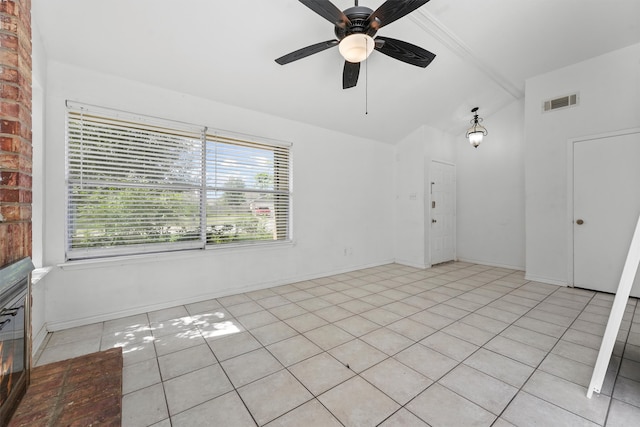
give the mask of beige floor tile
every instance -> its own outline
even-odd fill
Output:
[[[527,382],[524,386],[522,390],[541,399],[548,401],[564,409],[587,419],[598,424],[604,424],[608,407],[610,402],[610,397],[600,394],[594,394],[591,399],[585,398],[588,389],[560,378],[541,371],[536,371]]]
[[[342,425],[326,408],[315,399],[313,399],[276,419],[265,426],[268,427],[341,427]]]
[[[147,313],[148,318],[150,323],[163,321],[167,320],[180,318],[189,316],[187,309],[183,306],[177,306],[169,308],[166,309],[158,310]]]
[[[46,346],[39,357],[35,365],[38,366],[92,353],[99,351],[101,337],[93,337],[77,341],[73,341],[66,344],[62,344],[54,346]]]
[[[497,353],[481,348],[463,362],[464,364],[500,380],[508,384],[517,388],[521,387],[533,372],[535,368],[519,362],[515,360]]]
[[[615,383],[615,386],[613,392],[613,398],[635,406],[640,408],[640,382],[636,381],[623,377],[619,377]]]
[[[289,371],[294,374],[299,381],[316,396],[322,393],[354,376],[354,372],[327,353],[322,353],[289,367]]]
[[[283,369],[282,364],[263,348],[255,350],[227,360],[221,362],[222,367],[235,387],[237,388],[278,371]]]
[[[122,427],[128,427],[149,426],[168,418],[169,414],[162,384],[156,384],[147,388],[122,396]]]
[[[388,355],[391,356],[401,351],[414,344],[414,341],[402,335],[387,328],[381,328],[359,337],[362,340],[382,351]]]
[[[321,403],[334,414],[335,417],[347,427],[354,426],[372,426],[380,423],[400,408],[400,406],[386,395],[358,376],[351,379],[335,387],[318,397]]]
[[[536,368],[542,360],[543,360],[547,353],[543,351],[522,343],[501,336],[497,336],[482,347],[486,349],[503,355]]]
[[[403,317],[390,311],[386,310],[383,308],[376,308],[362,313],[359,315],[369,320],[382,326],[385,326],[389,324],[399,320],[403,318]]]
[[[158,365],[158,360],[154,359],[149,359],[145,361],[123,367],[122,378],[122,393],[127,394],[161,382],[160,372]]]
[[[341,329],[336,326],[329,324],[304,333],[306,337],[325,350],[328,350],[356,338],[350,334]]]
[[[274,323],[280,320],[278,318],[268,311],[264,310],[261,310],[256,312],[248,314],[238,316],[237,319],[247,330],[250,330],[273,323]]]
[[[219,361],[223,361],[260,348],[261,344],[256,340],[250,332],[246,331],[228,335],[219,339],[211,340],[206,340]]]
[[[436,330],[430,327],[409,318],[405,318],[393,323],[386,326],[387,328],[396,332],[414,341],[419,341],[436,332]]]
[[[549,353],[539,367],[540,370],[580,385],[584,387],[588,387],[590,382],[593,371],[593,367],[558,355],[553,353]]]
[[[436,381],[457,365],[459,363],[453,359],[419,344],[415,344],[394,356],[395,359],[426,376],[431,380]]]
[[[339,306],[333,305],[326,307],[316,311],[313,313],[322,318],[326,321],[332,323],[337,321],[343,319],[353,316],[353,313]]]
[[[185,305],[185,307],[190,315],[199,314],[213,311],[217,309],[221,308],[221,304],[215,299],[210,299],[203,301],[199,302]]]
[[[440,331],[429,336],[421,341],[419,343],[423,345],[439,352],[460,362],[464,360],[477,350],[479,347],[473,344]]]
[[[337,321],[334,324],[354,336],[358,337],[381,327],[377,324],[358,315],[353,315],[351,317]]]
[[[359,373],[387,358],[388,355],[357,338],[346,343],[329,350],[329,353],[343,364],[354,372]]]
[[[476,345],[481,346],[493,338],[494,338],[495,334],[491,333],[459,321],[452,324],[442,329],[442,331]]]
[[[424,310],[413,315],[409,316],[409,318],[432,328],[438,330],[449,325],[454,322],[454,320],[444,316],[431,312],[427,310]]]
[[[297,335],[297,332],[283,321],[277,322],[251,330],[251,333],[261,344],[265,346],[291,337]]]
[[[640,408],[617,400],[613,398],[607,421],[607,427],[626,427],[635,425],[640,419]]]
[[[322,318],[317,315],[317,313],[307,313],[287,319],[284,322],[286,323],[297,331],[303,333],[321,326],[328,324],[328,322]]]
[[[514,325],[548,335],[556,338],[560,338],[564,334],[567,329],[566,327],[557,325],[547,322],[529,317],[525,315],[517,320]]]
[[[209,400],[233,390],[233,387],[221,367],[216,364],[204,368],[172,379],[164,382],[164,386],[167,403],[170,415],[172,416]]]
[[[157,355],[161,356],[192,347],[205,344],[205,340],[197,329],[189,329],[184,331],[155,338],[154,342]]]
[[[289,366],[299,362],[322,352],[323,350],[305,337],[301,335],[297,335],[292,337],[267,346],[267,350],[272,354],[285,366]]]
[[[516,426],[530,426],[534,425],[547,426],[597,427],[597,424],[541,399],[524,392],[519,392],[500,417]]]
[[[463,364],[462,363],[438,381],[438,383],[444,386],[496,415],[500,414],[515,395],[518,389],[490,376]]]
[[[429,427],[427,424],[411,413],[402,407],[401,409],[388,418],[382,423],[378,427],[396,427],[400,426],[405,427]]]
[[[157,359],[160,369],[161,376],[164,381],[217,363],[216,358],[210,348],[204,344],[162,356]]]
[[[382,391],[387,395],[400,404],[404,405],[431,385],[433,382],[421,374],[392,358],[389,358],[361,373],[362,377]]]
[[[256,426],[250,414],[236,392],[232,391],[216,398],[212,399],[176,415],[171,418],[171,427],[213,426],[240,427]]]
[[[308,401],[313,397],[293,375],[286,370],[282,370],[238,389],[240,396],[259,425],[263,425],[273,420]]]
[[[450,426],[483,427],[489,426],[495,420],[496,416],[444,387],[438,384],[434,384],[405,406],[408,410],[432,426]]]

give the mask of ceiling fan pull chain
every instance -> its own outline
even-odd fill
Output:
[[[365,115],[368,115],[368,60],[365,59]],[[369,43],[368,39],[367,41],[367,45]],[[357,0],[356,0],[356,4],[357,2]]]

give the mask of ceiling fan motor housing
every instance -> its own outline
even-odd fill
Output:
[[[355,6],[344,10],[343,12],[349,19],[351,23],[349,26],[345,27],[338,25],[335,26],[335,33],[337,38],[341,40],[347,36],[356,33],[363,33],[367,31],[372,38],[375,33],[371,35],[371,28],[370,30],[368,18],[373,12],[373,10],[367,7],[361,6]]]

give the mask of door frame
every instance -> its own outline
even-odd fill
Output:
[[[574,225],[573,227],[574,218],[574,148],[577,143],[633,134],[640,133],[640,128],[626,129],[574,138],[567,140],[567,214],[566,219],[568,227],[567,238],[568,261],[567,270],[567,285],[571,287],[575,287],[574,278]]]
[[[432,266],[431,236],[432,204],[431,182],[433,182],[433,169],[431,166],[435,163],[444,164],[444,165],[453,167],[454,173],[454,180],[455,184],[453,188],[453,246],[453,261],[457,261],[457,178],[457,167],[455,163],[435,159],[431,159],[429,167],[429,176],[427,181],[425,190],[429,196],[424,198],[427,202],[425,207],[428,213],[425,217],[425,233],[428,233],[428,239],[425,239],[427,246],[425,253],[427,257],[425,261],[425,265]]]

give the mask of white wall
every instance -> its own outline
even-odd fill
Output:
[[[636,127],[640,127],[640,44],[625,48],[530,79],[526,82],[525,123],[526,209],[526,262],[528,278],[551,283],[567,284],[569,267],[568,252],[568,235],[571,224],[567,210],[567,140],[574,138]],[[579,90],[581,103],[576,107],[542,114],[542,101],[568,94]]]
[[[44,206],[43,201],[45,189],[45,142],[44,138],[45,120],[45,110],[47,59],[36,22],[32,22],[32,146],[33,150],[32,171],[32,259],[36,268],[43,267]],[[37,351],[46,336],[46,292],[44,280],[36,280],[33,286],[32,293],[32,315],[33,353]]]
[[[396,186],[395,190],[396,202],[395,250],[396,262],[420,268],[430,267],[430,216],[430,210],[426,209],[429,198],[427,182],[429,178],[432,159],[455,163],[455,150],[453,144],[453,137],[446,133],[428,126],[422,126],[396,144]]]
[[[386,263],[393,262],[393,170],[394,146],[334,132],[227,105],[222,104],[55,62],[49,62],[47,86],[47,138],[44,252],[44,263],[55,267],[47,277],[47,322],[53,330],[233,293]],[[294,244],[256,248],[219,249],[87,262],[65,263],[64,254],[65,197],[64,170],[65,103],[67,99],[185,122],[291,142],[293,146],[293,220]]]
[[[471,262],[524,270],[525,260],[524,133],[524,100],[515,101],[496,113],[482,118],[489,134],[478,148],[472,147],[462,134],[457,136],[455,146],[457,150],[457,259]]]

